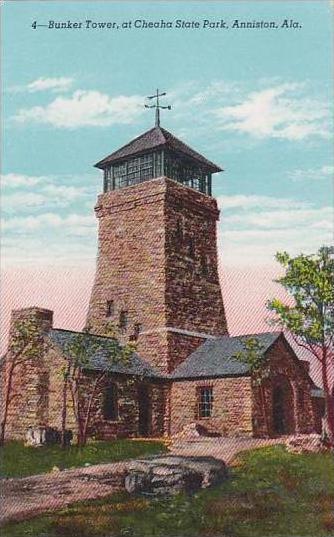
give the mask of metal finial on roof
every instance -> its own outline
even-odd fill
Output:
[[[155,126],[158,127],[160,126],[160,109],[166,109],[171,110],[171,105],[166,106],[160,105],[159,101],[159,97],[165,96],[167,92],[159,93],[159,89],[157,89],[155,94],[146,98],[151,99],[156,99],[156,103],[152,105],[149,105],[145,104],[145,108],[154,108],[156,109],[155,114]]]

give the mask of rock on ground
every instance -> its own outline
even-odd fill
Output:
[[[172,439],[184,439],[191,438],[212,437],[218,437],[222,436],[218,433],[215,433],[207,430],[204,426],[195,422],[193,422],[183,427],[183,429],[174,435]]]
[[[128,492],[133,493],[135,492],[153,494],[175,494],[181,491],[191,492],[201,488],[206,488],[221,482],[227,477],[227,472],[225,463],[210,457],[184,457],[169,455],[171,456],[158,456],[150,458],[133,461],[128,465],[128,471],[125,481],[125,487]]]
[[[294,453],[306,453],[308,452],[319,453],[328,451],[328,447],[325,446],[319,434],[301,434],[288,437],[285,442],[287,451]]]

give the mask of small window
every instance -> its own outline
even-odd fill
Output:
[[[197,393],[197,414],[198,418],[206,418],[212,416],[213,406],[213,387],[199,387]]]
[[[191,237],[189,237],[187,243],[187,252],[189,256],[189,257],[194,258],[195,256],[195,242],[193,238]]]
[[[298,396],[298,402],[299,406],[303,409],[304,405],[305,405],[305,401],[304,392],[303,388],[299,387],[297,392]]]
[[[206,255],[202,255],[201,258],[201,272],[203,276],[208,276],[209,271],[208,262],[208,258]]]
[[[103,416],[105,420],[117,421],[118,417],[118,400],[117,385],[114,383],[109,383],[106,388],[104,392],[103,405]]]
[[[106,317],[110,317],[114,315],[115,310],[114,309],[114,301],[112,300],[108,300],[107,302],[106,313]]]
[[[128,322],[128,312],[124,310],[123,309],[120,313],[119,322],[119,327],[121,330],[125,330],[127,328]]]
[[[183,223],[181,219],[179,219],[177,220],[176,229],[176,238],[179,243],[182,243],[183,239]]]
[[[142,329],[142,327],[141,323],[135,323],[133,326],[133,333],[131,337],[132,341],[136,341],[137,340]]]

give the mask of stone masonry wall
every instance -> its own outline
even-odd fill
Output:
[[[170,373],[181,363],[194,351],[202,344],[206,341],[204,338],[197,337],[173,332],[174,331],[168,331],[168,361],[169,365],[168,372]]]
[[[173,181],[167,181],[166,186],[165,215],[166,237],[166,321],[168,326],[213,335],[227,335],[227,328],[218,272],[216,227],[219,216],[216,200]]]
[[[13,312],[10,337],[13,337],[15,323],[19,320],[29,319],[33,318],[37,320],[44,335],[40,355],[34,358],[24,362],[15,369],[11,394],[13,398],[9,407],[6,434],[6,439],[24,439],[29,426],[49,426],[61,430],[61,423],[63,399],[63,379],[62,370],[66,364],[66,360],[56,346],[48,345],[47,331],[52,327],[52,311],[36,308],[28,308]],[[138,436],[138,418],[139,412],[138,387],[142,380],[118,375],[110,376],[100,387],[94,400],[92,415],[92,425],[90,429],[90,434],[103,439]],[[148,382],[150,400],[149,427],[149,434],[153,436],[162,436],[164,426],[166,387],[160,382]],[[107,381],[112,381],[117,385],[119,416],[116,421],[104,420],[103,415],[103,394]],[[75,438],[77,431],[77,426],[74,415],[70,393],[68,389],[67,398],[67,413],[66,428],[72,430]],[[86,376],[84,393],[87,399],[97,374],[89,372]],[[3,390],[5,386],[8,360],[3,369]]]
[[[110,374],[100,385],[93,400],[91,415],[91,424],[89,430],[89,435],[102,440],[107,440],[117,438],[131,438],[140,436],[139,427],[139,400],[138,393],[140,385],[144,382],[147,387],[149,395],[148,428],[148,436],[157,437],[162,436],[163,432],[164,398],[164,386],[160,383],[156,383],[122,375],[116,375]],[[116,387],[117,393],[118,418],[114,420],[105,419],[103,412],[103,403],[104,393],[108,388],[110,382]],[[89,372],[86,377],[84,396],[87,400],[91,392],[91,388],[97,373]]]
[[[316,427],[311,395],[312,381],[308,375],[307,368],[304,364],[293,356],[293,352],[284,339],[280,338],[267,353],[270,366],[270,378],[264,382],[264,398],[269,432],[268,432],[262,403],[259,385],[253,384],[253,422],[254,436],[264,437],[278,435],[275,430],[273,400],[274,396],[274,390],[278,387],[282,389],[284,394],[284,417],[286,430],[284,434],[299,433],[310,433],[314,431]]]
[[[30,425],[45,424],[48,418],[47,412],[49,396],[48,389],[50,372],[45,361],[45,350],[41,340],[39,345],[40,349],[40,353],[33,358],[26,359],[23,354],[17,358],[17,362],[22,362],[15,367],[12,379],[12,388],[10,393],[11,401],[8,408],[8,413],[6,431],[6,439],[24,439],[27,429]],[[53,312],[42,308],[32,307],[13,311],[12,314],[9,335],[9,349],[12,342],[15,338],[17,323],[21,323],[25,320],[35,320],[39,327],[42,335],[52,326],[52,320]],[[8,375],[11,361],[14,355],[9,351],[6,356],[4,363],[2,393],[2,401],[4,404],[4,394],[8,379]],[[2,407],[2,416],[4,411]]]
[[[46,412],[47,416],[46,424],[51,427],[61,430],[61,426],[63,402],[63,380],[62,369],[66,367],[66,361],[60,352],[55,348],[51,347],[46,355],[45,360],[49,370],[48,400],[48,404]],[[74,436],[77,434],[77,425],[74,415],[70,392],[68,388],[67,393],[67,409],[66,428],[72,431]]]
[[[109,319],[118,325],[121,311],[127,312],[127,326],[122,328],[122,340],[126,341],[135,333],[135,325],[140,324],[138,350],[143,358],[164,372],[170,371],[182,359],[176,357],[178,345],[176,341],[179,337],[183,360],[194,349],[202,333],[226,334],[226,323],[217,270],[216,237],[216,223],[219,213],[214,199],[163,177],[119,190],[99,195],[96,211],[99,222],[99,245],[96,275],[90,302],[87,323],[99,329],[106,321],[107,301],[113,301],[113,312]],[[170,327],[193,332],[186,340],[181,336],[167,334]],[[189,344],[188,351],[184,351],[185,341]]]
[[[133,333],[135,324],[140,322],[142,331],[149,331],[154,328],[165,325],[165,225],[164,210],[165,188],[164,182],[155,180],[117,191],[100,194],[96,208],[96,214],[99,220],[99,242],[96,274],[90,302],[87,323],[96,326],[105,323],[106,315],[107,301],[113,301],[114,311],[110,318],[118,326],[121,311],[127,311],[127,325],[123,332],[123,340],[126,341]],[[166,357],[162,352],[161,367],[166,367]],[[154,347],[150,354],[144,357],[153,361]]]
[[[219,433],[224,436],[239,436],[252,434],[252,390],[250,377],[229,378],[176,381],[173,384],[171,390],[171,434],[175,434],[179,432],[187,425],[195,422],[201,424],[209,431]],[[213,388],[213,413],[211,418],[197,418],[197,388],[209,386]]]

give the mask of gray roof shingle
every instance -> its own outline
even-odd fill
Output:
[[[96,370],[108,370],[113,373],[169,379],[173,380],[199,378],[246,375],[250,372],[248,366],[232,357],[238,352],[244,350],[243,342],[250,337],[258,338],[263,347],[264,354],[280,336],[282,332],[269,332],[257,334],[233,337],[225,336],[214,339],[209,339],[199,347],[169,375],[163,375],[135,352],[126,363],[118,362],[110,363],[108,359],[108,347],[111,338],[88,334],[89,342],[93,343],[87,369]],[[80,332],[58,329],[52,329],[49,333],[50,340],[61,349],[65,357],[67,347]]]
[[[225,336],[208,340],[194,351],[183,363],[181,363],[171,375],[171,379],[179,379],[207,377],[218,377],[238,375],[244,375],[249,373],[249,369],[247,365],[232,357],[238,352],[244,350],[243,344],[248,338],[253,337],[259,340],[263,347],[264,354],[278,338],[282,332],[270,332],[264,333],[234,337]]]
[[[185,155],[198,162],[207,168],[213,173],[222,171],[222,169],[199,153],[191,148],[168,131],[160,127],[154,127],[131,141],[105,158],[98,162],[95,166],[102,169],[107,165],[114,163],[130,156],[138,154],[160,147],[164,147]]]
[[[88,356],[89,362],[86,369],[98,370],[102,371],[107,370],[114,373],[160,378],[162,377],[160,373],[138,355],[137,353],[133,353],[126,363],[120,361],[111,364],[108,358],[108,348],[111,338],[87,334],[90,342],[93,343],[91,354]],[[71,341],[81,332],[77,332],[61,329],[51,329],[48,335],[51,341],[60,348],[66,358],[66,350]]]

